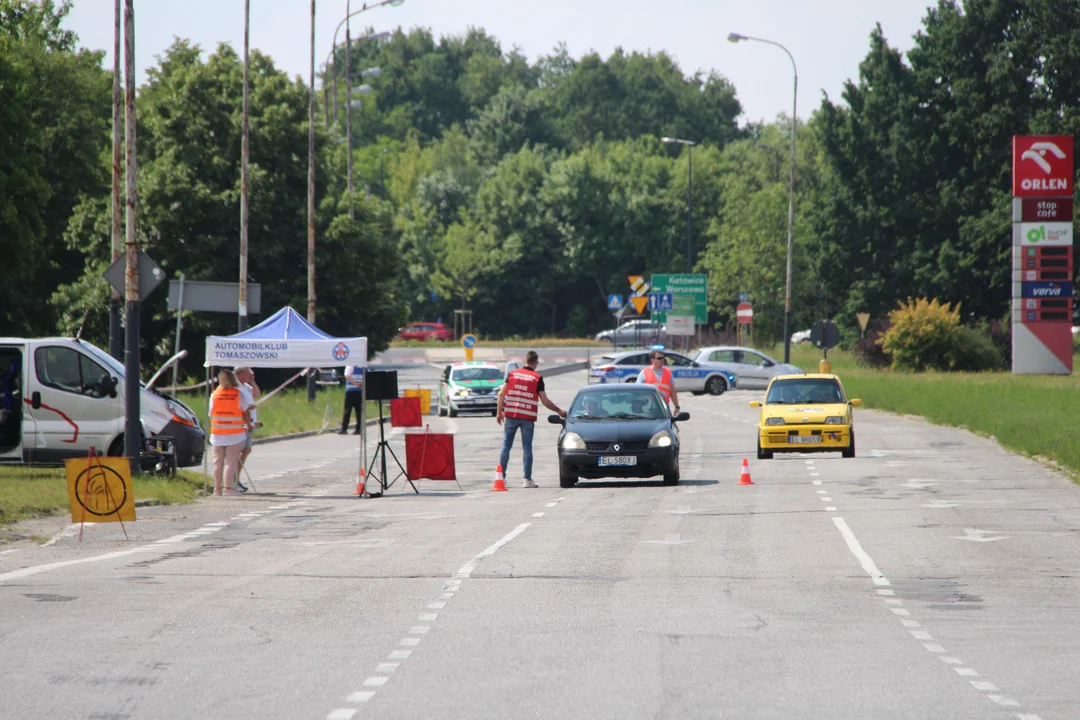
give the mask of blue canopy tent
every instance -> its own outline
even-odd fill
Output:
[[[245,366],[271,368],[367,366],[367,339],[363,337],[343,338],[332,337],[307,321],[292,308],[287,306],[254,327],[230,336],[209,336],[206,341],[206,367],[221,366]]]
[[[368,362],[368,343],[365,337],[340,338],[331,336],[310,323],[292,308],[286,306],[256,326],[231,336],[209,336],[206,341],[206,359],[204,364],[208,372],[211,367],[295,368],[318,368],[356,366],[367,368]],[[361,413],[361,426],[363,431],[361,462],[366,462],[366,413]],[[204,474],[206,456],[210,453],[204,453]],[[360,406],[365,409],[366,402]]]

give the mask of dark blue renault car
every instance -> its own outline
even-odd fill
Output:
[[[558,441],[560,487],[571,488],[582,478],[644,478],[662,476],[665,485],[674,485],[679,483],[679,436],[677,422],[690,420],[690,413],[683,412],[674,417],[659,390],[654,385],[623,384],[619,385],[593,385],[582,388],[573,400],[565,420],[556,415],[549,416],[549,423],[564,425]]]

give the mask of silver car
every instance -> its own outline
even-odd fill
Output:
[[[611,342],[616,347],[620,346],[629,347],[646,347],[656,344],[665,344],[667,340],[666,326],[654,324],[648,320],[637,319],[625,322],[613,330],[606,330],[596,334],[595,340],[599,342]]]
[[[722,369],[734,373],[738,380],[738,389],[765,389],[773,376],[795,374],[805,374],[804,370],[793,365],[781,363],[758,351],[743,347],[727,346],[716,346],[699,349],[693,360],[703,367]]]

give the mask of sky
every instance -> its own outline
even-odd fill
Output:
[[[376,7],[353,17],[353,34],[368,26],[376,31],[426,27],[437,37],[464,33],[469,27],[480,27],[499,40],[505,52],[516,46],[533,62],[564,41],[572,58],[594,51],[606,58],[619,46],[626,52],[668,52],[687,75],[715,70],[731,80],[745,111],[739,123],[774,120],[778,114],[792,112],[793,78],[791,62],[781,49],[759,42],[728,43],[729,32],[767,39],[784,45],[793,55],[798,71],[797,115],[804,119],[821,104],[823,90],[837,103],[845,81],[856,77],[875,23],[880,23],[891,46],[907,52],[932,0],[575,0],[406,0],[404,5]],[[211,53],[221,41],[243,52],[244,0],[135,0],[137,82],[145,81],[145,71],[176,37],[186,38]],[[270,55],[280,69],[308,79],[310,52],[310,0],[251,0],[251,47]],[[65,26],[78,34],[84,47],[107,50],[106,67],[112,66],[114,0],[76,0]],[[347,0],[317,0],[316,61],[320,67],[330,52],[334,30],[346,15]],[[364,5],[358,0],[351,2],[353,13]]]

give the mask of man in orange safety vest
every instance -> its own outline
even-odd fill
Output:
[[[511,371],[500,390],[497,400],[497,422],[504,425],[504,438],[500,456],[500,466],[506,471],[515,434],[520,430],[522,439],[524,480],[522,488],[537,488],[532,478],[533,453],[532,448],[533,436],[540,403],[565,419],[566,413],[547,397],[543,378],[536,371],[539,355],[531,350],[526,354],[525,367]]]

